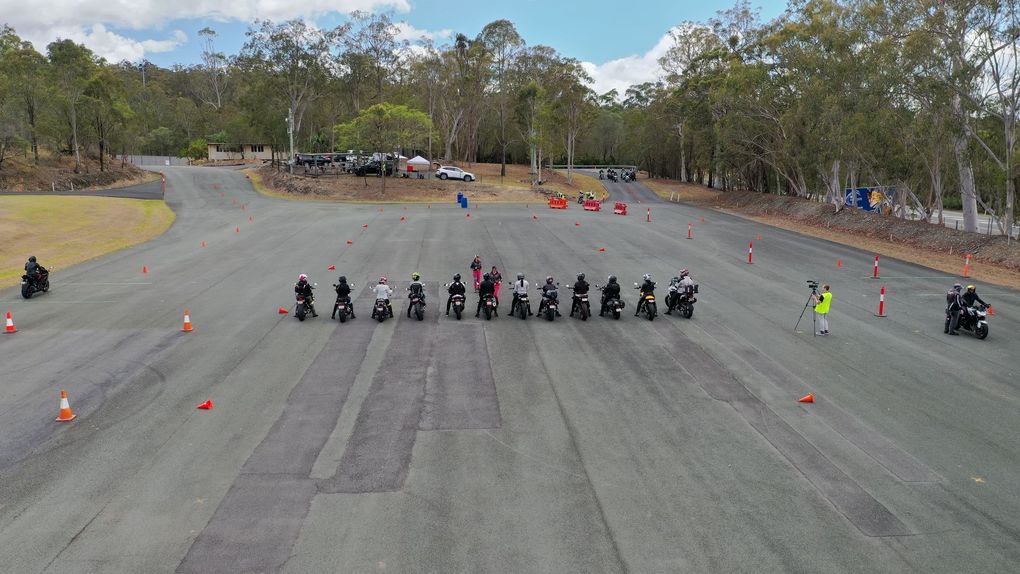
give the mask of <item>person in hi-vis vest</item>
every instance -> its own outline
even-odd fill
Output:
[[[822,286],[822,293],[813,296],[814,305],[814,310],[817,319],[818,335],[829,335],[828,316],[833,295],[830,291],[830,285],[826,284]]]

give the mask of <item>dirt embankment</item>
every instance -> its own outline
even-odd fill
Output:
[[[0,191],[43,192],[47,191],[90,190],[127,186],[158,178],[158,174],[142,170],[131,164],[122,165],[120,160],[108,159],[105,164],[105,170],[101,172],[98,160],[94,158],[86,159],[79,173],[74,173],[74,158],[68,157],[45,156],[40,158],[40,162],[37,166],[30,158],[16,157],[7,158],[0,169]]]
[[[853,246],[916,263],[957,275],[962,273],[964,257],[968,253],[972,255],[972,276],[978,279],[1012,287],[1020,288],[1020,247],[1015,240],[1008,244],[1005,237],[963,232],[939,225],[901,219],[847,208],[836,212],[834,205],[809,201],[801,198],[744,192],[719,192],[699,186],[659,180],[644,180],[646,184],[662,197],[669,199],[671,195],[679,201],[731,212],[779,227]]]

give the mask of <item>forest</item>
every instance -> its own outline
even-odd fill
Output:
[[[380,148],[466,164],[482,162],[546,165],[634,164],[653,177],[666,177],[722,189],[812,197],[842,207],[846,188],[887,187],[901,205],[940,216],[943,208],[963,209],[966,230],[974,231],[978,211],[995,214],[1001,229],[1012,229],[1016,188],[1020,180],[1016,127],[1020,100],[1020,17],[1016,0],[792,0],[782,16],[765,22],[746,0],[705,22],[676,22],[658,80],[599,95],[581,62],[548,46],[528,44],[509,20],[495,20],[478,31],[459,32],[446,44],[401,41],[394,14],[353,12],[345,24],[327,31],[300,20],[252,22],[238,54],[219,52],[217,31],[207,27],[197,32],[203,44],[201,63],[164,68],[148,62],[107,62],[71,40],[57,40],[39,51],[8,26],[0,27],[0,172],[11,156],[34,162],[51,153],[73,158],[77,170],[85,157],[98,159],[100,171],[117,154],[180,155],[202,160],[208,142],[271,144],[281,154],[288,151],[291,128],[298,153]],[[395,130],[371,120],[384,117],[412,121]]]

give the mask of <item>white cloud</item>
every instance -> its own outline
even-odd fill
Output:
[[[646,82],[653,82],[659,79],[662,71],[657,60],[668,52],[669,48],[673,45],[673,39],[670,33],[672,29],[659,39],[655,46],[643,55],[635,55],[613,60],[600,64],[596,64],[589,62],[581,62],[584,69],[595,80],[592,87],[599,95],[616,88],[622,98],[628,87]]]
[[[434,41],[444,39],[448,39],[452,37],[453,31],[449,29],[444,29],[436,31],[421,30],[406,22],[399,22],[395,24],[398,29],[397,39],[412,42],[424,40],[430,40]]]
[[[28,6],[24,0],[0,0],[0,10],[5,23],[13,27],[21,37],[32,42],[42,52],[47,44],[59,38],[78,41],[111,61],[142,59],[147,52],[163,52],[172,50],[185,40],[177,30],[167,40],[151,39],[137,41],[112,32],[107,27],[135,30],[160,29],[166,22],[184,19],[249,22],[258,19],[283,20],[297,18],[311,19],[329,13],[348,13],[356,10],[375,11],[390,9],[406,12],[411,8],[409,0],[232,0],[228,2],[213,0],[178,0],[171,2],[164,0],[48,0],[45,4]]]

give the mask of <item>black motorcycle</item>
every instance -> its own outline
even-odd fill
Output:
[[[338,295],[334,307],[334,315],[338,318],[341,323],[345,323],[348,318],[354,318],[352,305],[349,296],[342,296]],[[354,290],[354,283],[349,283],[350,288]]]
[[[494,294],[486,294],[482,296],[482,310],[486,320],[491,320],[492,316],[496,314],[496,304]]]
[[[614,319],[619,320],[622,312],[626,304],[618,297],[613,297],[605,301],[605,309],[611,313]],[[605,292],[605,286],[601,286],[595,285],[596,289]]]
[[[372,313],[370,318],[377,319],[380,323],[392,315],[389,309],[386,298],[378,298],[375,302]]]
[[[21,291],[23,298],[28,299],[36,292],[47,292],[50,287],[48,277],[48,271],[42,269],[35,277],[26,274],[22,276]]]
[[[694,304],[698,299],[694,295],[698,293],[698,285],[696,284],[684,288],[677,282],[671,284],[666,298],[667,310],[667,314],[672,314],[672,311],[677,310],[685,318],[689,319],[693,316]]]
[[[530,306],[529,296],[525,293],[519,293],[517,296],[515,311],[518,316],[523,320],[526,320],[529,314]]]
[[[542,301],[539,310],[539,315],[544,315],[547,321],[553,321],[558,314],[558,291],[554,289],[542,292]]]
[[[588,295],[587,293],[581,294],[575,294],[573,295],[572,308],[570,316],[573,316],[575,308],[578,312],[582,321],[586,321],[590,314],[590,305]],[[573,287],[568,287],[572,290],[573,290]]]
[[[465,305],[465,295],[459,294],[452,294],[450,300],[456,319],[460,320],[462,316]],[[451,284],[445,284],[444,287],[449,288]]]
[[[417,320],[422,321],[424,316],[425,302],[424,292],[420,291],[411,291],[409,296],[411,309]]]

